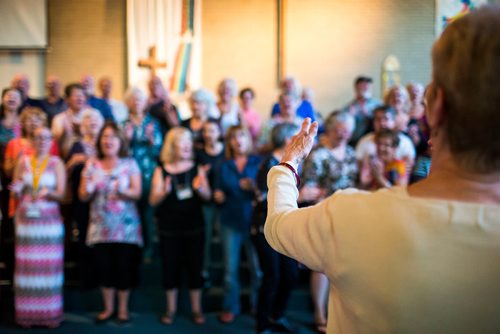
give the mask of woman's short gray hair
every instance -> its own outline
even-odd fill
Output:
[[[340,123],[345,124],[350,132],[354,131],[355,125],[355,121],[354,116],[347,111],[343,111],[337,110],[332,112],[331,112],[326,119],[324,125],[326,133],[327,132],[334,128],[336,124]]]
[[[135,97],[146,100],[145,99],[147,98],[146,95],[140,88],[136,87],[129,87],[125,93],[124,96],[124,100],[126,103],[130,100]]]
[[[299,127],[295,124],[286,122],[287,123],[281,123],[274,126],[271,133],[271,142],[274,149],[279,148],[283,148],[286,144],[287,137],[288,139],[295,135],[299,131]]]
[[[88,108],[84,110],[82,114],[82,122],[88,119],[94,119],[98,121],[101,127],[103,126],[105,121],[104,118],[100,112],[96,109],[92,108]]]

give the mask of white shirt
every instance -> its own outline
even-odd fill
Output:
[[[78,113],[74,113],[72,110],[68,109],[63,112],[58,114],[54,117],[52,121],[51,128],[52,133],[56,140],[61,138],[65,131],[66,127],[70,127],[74,124],[81,124],[82,116],[85,109],[80,110]]]
[[[330,281],[329,302],[328,333],[500,333],[500,206],[431,199],[413,198],[408,195],[405,188],[396,187],[371,193],[352,190],[340,191],[314,206],[297,210],[298,193],[293,174],[284,166],[276,166],[268,173],[268,215],[265,227],[265,235],[270,245],[278,251],[299,261],[313,270],[324,272]]]
[[[367,157],[371,155],[373,156],[376,155],[376,150],[375,135],[373,132],[367,134],[361,138],[356,147],[356,156],[357,160],[362,160]],[[414,144],[409,137],[404,134],[399,133],[400,142],[396,150],[395,155],[395,159],[401,159],[408,158],[412,161],[414,161],[416,153]]]
[[[129,113],[127,108],[123,102],[113,99],[111,99],[107,101],[111,108],[112,112],[114,118],[116,123],[119,124],[123,123],[124,121],[128,119],[128,117]]]

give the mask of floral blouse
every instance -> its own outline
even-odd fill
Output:
[[[343,160],[339,161],[332,153],[329,148],[323,146],[319,146],[311,152],[304,164],[302,174],[302,181],[304,185],[318,186],[325,189],[327,197],[332,194],[337,190],[351,187],[355,187],[358,176],[358,167],[354,149],[348,145],[346,149],[346,154]]]
[[[151,115],[146,114],[141,125],[137,126],[129,120],[125,121],[123,125],[124,130],[128,126],[133,126],[133,135],[130,141],[130,148],[131,154],[137,163],[141,171],[142,176],[143,190],[149,190],[153,173],[156,167],[162,144],[162,136],[159,123]]]
[[[86,241],[87,245],[92,245],[100,243],[121,243],[136,244],[142,246],[143,243],[141,225],[135,201],[109,197],[115,192],[117,188],[125,189],[129,187],[131,176],[140,174],[139,167],[133,158],[124,158],[119,160],[117,166],[111,171],[103,169],[99,160],[93,159],[88,160],[82,172],[82,177],[90,177],[96,184],[96,190],[91,199],[90,208],[90,218]]]

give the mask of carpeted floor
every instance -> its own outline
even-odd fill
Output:
[[[206,325],[200,326],[191,323],[187,292],[181,291],[179,298],[179,308],[178,315],[174,324],[170,326],[164,326],[159,321],[159,317],[165,309],[165,296],[160,284],[160,264],[157,261],[151,264],[143,266],[143,278],[140,287],[133,292],[130,305],[131,315],[131,323],[124,325],[119,325],[113,321],[100,325],[94,324],[94,317],[101,308],[100,294],[98,290],[82,290],[69,284],[65,289],[65,321],[60,328],[50,330],[41,328],[29,330],[22,329],[13,324],[12,301],[10,287],[3,287],[0,299],[2,313],[0,317],[0,334],[35,332],[33,333],[59,333],[78,334],[87,333],[98,334],[131,333],[151,334],[156,333],[204,333],[229,333],[255,333],[255,322],[252,316],[247,313],[240,315],[233,324],[225,325],[218,322],[217,317],[222,300],[222,289],[219,285],[208,289],[204,292],[204,310],[207,317]],[[310,299],[306,282],[303,279],[301,284],[293,293],[287,314],[289,320],[296,328],[296,333],[315,333],[311,327],[312,315]],[[243,306],[247,300],[243,292]]]

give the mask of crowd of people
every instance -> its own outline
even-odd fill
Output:
[[[96,96],[93,76],[85,75],[77,82],[66,84],[62,97],[62,84],[56,76],[48,76],[46,84],[47,96],[41,99],[29,97],[29,78],[21,74],[14,77],[10,87],[3,89],[0,109],[1,205],[1,243],[3,259],[13,270],[16,322],[23,327],[39,325],[57,328],[63,319],[63,259],[68,237],[78,245],[77,263],[82,287],[100,287],[104,309],[95,317],[98,324],[114,318],[120,323],[130,322],[129,295],[139,283],[140,265],[150,263],[155,255],[161,259],[166,310],[160,321],[167,326],[175,321],[178,291],[186,277],[194,323],[203,325],[202,293],[214,259],[210,249],[215,229],[220,234],[224,268],[224,295],[219,321],[230,324],[241,312],[239,267],[243,250],[250,266],[250,309],[256,313],[256,329],[260,334],[275,330],[291,330],[285,314],[288,299],[298,279],[300,263],[272,250],[263,234],[267,211],[267,172],[282,160],[283,151],[306,117],[319,122],[321,134],[299,173],[301,181],[298,200],[301,207],[311,206],[341,189],[354,187],[371,190],[407,184],[426,178],[430,165],[429,132],[423,106],[424,87],[417,82],[391,87],[382,100],[372,97],[372,79],[361,75],[354,80],[354,99],[347,104],[323,117],[314,107],[310,89],[301,89],[299,81],[293,77],[283,78],[278,99],[265,121],[252,105],[257,93],[251,87],[238,90],[235,80],[225,78],[217,87],[217,100],[210,91],[202,88],[192,92],[189,99],[191,116],[183,120],[159,77],[149,80],[149,95],[134,86],[125,91],[123,102],[111,99],[112,81],[106,76],[97,81],[101,97]],[[311,284],[315,326],[318,332],[326,332],[328,280],[323,273],[311,271]]]

